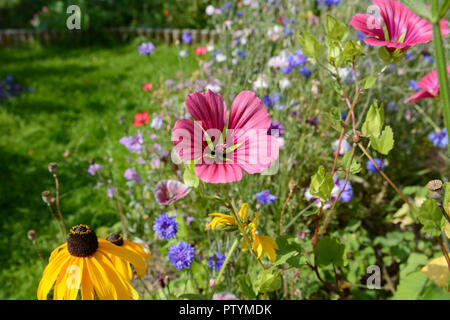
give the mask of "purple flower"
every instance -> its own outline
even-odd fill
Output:
[[[272,135],[277,138],[282,136],[283,135],[284,127],[281,123],[275,120],[272,120],[269,128],[267,132],[268,135]]]
[[[169,217],[167,213],[164,212],[163,214],[156,218],[153,225],[153,229],[160,237],[164,239],[168,239],[172,238],[177,234],[178,230],[178,223],[176,222],[176,218],[175,216],[171,217]]]
[[[434,146],[439,147],[445,147],[448,145],[449,141],[447,130],[446,128],[445,128],[438,132],[433,132],[428,135],[429,140],[430,139]]]
[[[171,246],[168,251],[168,258],[169,260],[177,270],[182,270],[182,269],[190,267],[192,263],[195,256],[195,251],[192,245],[188,243],[183,242],[179,242]]]
[[[229,292],[221,292],[213,295],[213,300],[237,300],[236,296],[233,294]]]
[[[139,129],[136,136],[127,136],[123,137],[118,141],[122,144],[132,152],[139,153],[140,153],[144,150],[143,139],[143,135]]]
[[[377,169],[373,163],[372,164],[371,160],[368,160],[366,163],[366,167],[369,172],[374,173],[379,173]],[[378,167],[383,171],[384,171],[385,167],[383,160],[382,160],[378,158],[374,158],[374,160]]]
[[[215,270],[213,269],[219,270],[221,269],[223,264],[225,261],[225,256],[222,254],[218,252],[207,259],[207,263],[210,270]]]
[[[350,201],[353,197],[353,192],[352,185],[350,181],[347,181],[347,183],[345,186],[345,188],[341,195],[340,200],[344,203],[346,203]],[[342,190],[344,186],[345,180],[346,179],[340,179],[335,182],[335,186],[336,184],[340,190]]]
[[[88,169],[88,173],[92,175],[93,176],[95,175],[97,171],[101,170],[103,167],[102,165],[95,163],[92,164],[91,163]]]
[[[256,194],[257,199],[260,203],[264,205],[270,202],[273,202],[278,199],[278,197],[274,195],[270,194],[270,190],[266,189],[268,190],[264,190],[261,192]]]
[[[192,41],[192,34],[189,32],[185,33],[182,36],[182,41],[187,44],[190,44]]]
[[[410,80],[409,83],[410,87],[415,91],[421,90],[420,89],[418,86],[418,85],[417,81],[413,80]]]
[[[112,199],[113,198],[115,193],[116,193],[116,188],[111,186],[112,187],[108,187],[107,190],[107,197]]]
[[[124,174],[124,177],[128,180],[135,180],[133,181],[137,184],[142,184],[142,180],[139,175],[136,169],[132,167],[132,168],[127,169]]]
[[[153,43],[151,42],[147,42],[149,43],[142,43],[138,48],[138,52],[143,55],[147,55],[152,53],[155,49],[155,47]]]
[[[309,78],[312,74],[312,72],[310,68],[306,66],[304,66],[298,69],[298,70],[305,78]]]

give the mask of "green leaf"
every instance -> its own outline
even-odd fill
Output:
[[[317,264],[320,265],[325,266],[333,263],[338,266],[343,266],[345,259],[344,255],[345,253],[345,246],[336,239],[328,236],[324,236],[319,242],[314,250],[315,254],[317,258]]]
[[[445,192],[443,200],[443,205],[444,209],[449,216],[450,214],[450,182],[445,182],[443,187],[444,187]]]
[[[388,64],[392,62],[392,60],[393,60],[390,52],[384,46],[379,48],[378,53],[379,57],[386,63]]]
[[[255,283],[256,288],[258,288],[258,292],[263,293],[276,291],[280,289],[282,285],[281,273],[277,271],[278,272],[273,272],[274,268],[272,266],[272,268],[264,270],[260,272]]]
[[[375,84],[377,80],[377,78],[373,76],[369,76],[363,80],[363,88],[366,90],[372,88]]]
[[[331,124],[338,129],[341,128],[342,122],[342,118],[340,110],[336,107],[331,108],[331,112],[324,112],[324,115]]]
[[[293,236],[288,236],[284,235],[286,236],[279,236],[276,240],[279,250],[277,250],[277,261],[273,264],[276,265],[281,265],[285,263],[288,263],[288,260],[296,254],[301,253],[299,252],[303,249],[302,248],[297,237]]]
[[[249,274],[239,274],[241,275],[237,275],[237,282],[240,290],[247,299],[254,300],[258,297],[253,287],[252,282],[252,281]]]
[[[354,157],[350,166],[350,171],[352,174],[356,174],[360,172],[361,170],[361,165],[359,162],[358,163]],[[349,166],[349,164],[351,157],[352,152],[348,152],[346,153],[345,153],[341,160],[342,167],[346,170]]]
[[[348,40],[350,41],[347,41],[344,47],[343,53],[342,53],[344,57],[349,59],[363,55],[363,47],[361,41],[352,40]]]
[[[431,11],[426,5],[425,1],[423,0],[403,0],[402,2],[410,9],[415,13],[425,19],[429,21],[433,20],[432,19]]]
[[[422,205],[419,210],[418,218],[420,222],[423,226],[422,231],[433,236],[440,236],[441,230],[444,226],[445,221],[441,211],[436,202],[436,200],[432,199],[427,199]]]
[[[394,138],[392,130],[390,126],[386,126],[382,133],[380,137],[378,138],[371,136],[370,140],[373,148],[380,153],[386,155],[393,149],[394,143]]]
[[[375,100],[370,107],[368,112],[366,116],[366,119],[362,127],[362,132],[367,136],[372,136],[379,137],[384,124],[384,108],[382,103],[379,107],[377,101]]]
[[[199,185],[199,179],[195,172],[195,161],[192,161],[186,165],[183,175],[184,184],[192,188],[197,188]]]
[[[439,15],[439,20],[443,18],[450,9],[450,0],[444,0],[444,2],[442,3]]]
[[[319,197],[322,202],[328,202],[331,198],[331,192],[334,187],[333,177],[331,173],[326,173],[324,167],[320,166],[316,174],[313,175],[311,179],[310,191],[311,195],[316,196],[314,197]]]
[[[339,20],[328,14],[327,14],[325,27],[327,34],[328,38],[331,40],[335,40],[340,42],[344,40],[348,37],[349,31],[345,23]]]
[[[303,30],[303,36],[298,36],[303,48],[303,54],[308,57],[310,58],[314,58],[318,61],[323,54],[324,54],[325,50],[324,46],[315,38],[312,34],[305,30]]]
[[[427,277],[420,271],[415,272],[411,273],[406,277],[402,279],[397,287],[396,292],[392,298],[392,300],[414,300],[418,299],[427,281]]]

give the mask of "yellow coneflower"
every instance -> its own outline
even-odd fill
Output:
[[[94,300],[94,292],[99,299],[106,300],[121,300],[138,299],[138,294],[130,284],[128,280],[121,275],[109,257],[109,255],[115,255],[133,264],[138,274],[146,274],[146,265],[141,257],[134,252],[117,246],[104,239],[98,239],[94,231],[88,225],[78,225],[71,228],[67,242],[55,249],[51,254],[48,265],[45,269],[38,288],[37,297],[41,300],[46,300],[49,292],[54,286],[54,300],[68,299],[73,300],[77,298],[79,290],[83,300]]]
[[[151,253],[149,249],[145,245],[127,240],[123,239],[122,234],[114,234],[109,235],[106,239],[115,245],[121,247],[125,249],[133,252],[139,256],[147,267],[149,262],[151,258]],[[121,274],[126,279],[130,282],[132,278],[132,270],[129,262],[120,257],[112,254],[108,254],[111,260]],[[137,274],[140,276],[145,276],[145,274]],[[135,271],[138,272],[138,270]]]
[[[216,216],[212,220],[207,226],[206,229],[211,228],[211,229],[215,229],[219,227],[233,227],[237,226],[237,223],[234,218],[230,215],[225,214],[221,213],[213,213],[208,215],[212,216]],[[241,206],[241,208],[238,214],[242,221],[244,225],[248,224],[248,205],[249,204],[245,203]]]

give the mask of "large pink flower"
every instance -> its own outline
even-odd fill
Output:
[[[269,115],[262,102],[252,91],[244,91],[237,95],[231,106],[227,127],[227,110],[226,105],[221,95],[208,90],[207,92],[197,92],[186,96],[186,106],[195,121],[184,119],[177,121],[172,131],[172,140],[175,146],[175,153],[179,155],[182,160],[186,162],[196,160],[195,172],[201,180],[211,183],[225,183],[242,180],[242,170],[249,174],[260,173],[278,158],[279,145],[276,138],[267,134],[270,124]]]
[[[412,46],[416,44],[430,42],[433,38],[433,32],[431,22],[421,18],[414,13],[407,7],[399,1],[387,0],[373,0],[374,5],[378,7],[382,20],[380,18],[370,14],[356,14],[351,21],[351,25],[358,30],[370,37],[364,39],[365,43],[375,46],[384,46],[391,52],[398,48],[405,52]],[[442,35],[446,35],[450,32],[448,22],[443,18],[440,23]],[[388,38],[384,37],[387,32]]]
[[[418,83],[418,87],[422,89],[417,92],[413,95],[404,101],[404,103],[409,103],[412,99],[412,103],[415,103],[420,100],[428,98],[433,98],[437,96],[440,92],[440,85],[438,79],[438,75],[436,70],[433,70],[421,79]],[[447,68],[448,75],[450,73],[450,64]]]

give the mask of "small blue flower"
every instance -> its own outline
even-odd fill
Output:
[[[445,147],[448,145],[449,141],[447,130],[446,128],[445,128],[438,132],[433,132],[428,135],[429,140],[430,139],[434,146],[439,147]]]
[[[309,78],[312,74],[312,73],[311,69],[306,66],[302,66],[304,67],[299,68],[299,71],[305,78]]]
[[[374,173],[379,173],[377,169],[373,163],[372,164],[371,160],[368,160],[366,163],[366,167],[369,172]],[[378,167],[380,167],[381,170],[384,171],[385,167],[383,160],[382,160],[378,158],[374,158],[374,160]]]
[[[222,254],[218,252],[216,253],[207,259],[207,263],[210,270],[215,270],[213,269],[219,270],[221,269],[223,264],[225,261],[225,256]]]
[[[434,64],[434,60],[435,61],[433,57],[429,55],[425,55],[424,58],[425,61],[430,64]]]
[[[155,49],[155,47],[153,43],[151,42],[147,42],[149,43],[142,43],[138,48],[138,52],[143,55],[147,55],[152,53]]]
[[[190,44],[192,41],[192,34],[189,32],[187,32],[183,34],[182,37],[182,41],[187,44]]]
[[[243,16],[243,12],[241,11],[237,11],[236,15],[239,17],[242,17]]]
[[[168,258],[169,260],[177,270],[181,270],[190,267],[194,259],[195,255],[195,251],[192,245],[188,243],[182,242],[174,244],[169,248],[168,253]]]
[[[256,194],[257,199],[260,203],[264,205],[270,202],[274,203],[273,202],[278,199],[278,197],[274,195],[270,194],[270,190],[264,190],[261,192]]]
[[[341,195],[340,200],[341,202],[346,203],[352,200],[353,196],[353,190],[352,185],[350,181],[347,181],[347,183],[345,186],[345,188]],[[346,179],[340,179],[336,183],[340,190],[342,190],[344,186],[345,180]]]
[[[242,58],[246,58],[247,54],[245,51],[240,50],[238,53],[238,56]]]
[[[410,80],[409,83],[410,87],[415,91],[417,91],[421,89],[418,86],[417,81],[413,80]]]
[[[414,54],[411,52],[407,52],[405,55],[405,59],[410,60],[414,58]]]
[[[175,216],[171,217],[169,217],[167,213],[163,213],[163,214],[156,218],[153,225],[153,229],[161,238],[165,239],[169,239],[174,237],[177,233],[178,229],[178,225],[176,221],[176,217]]]

